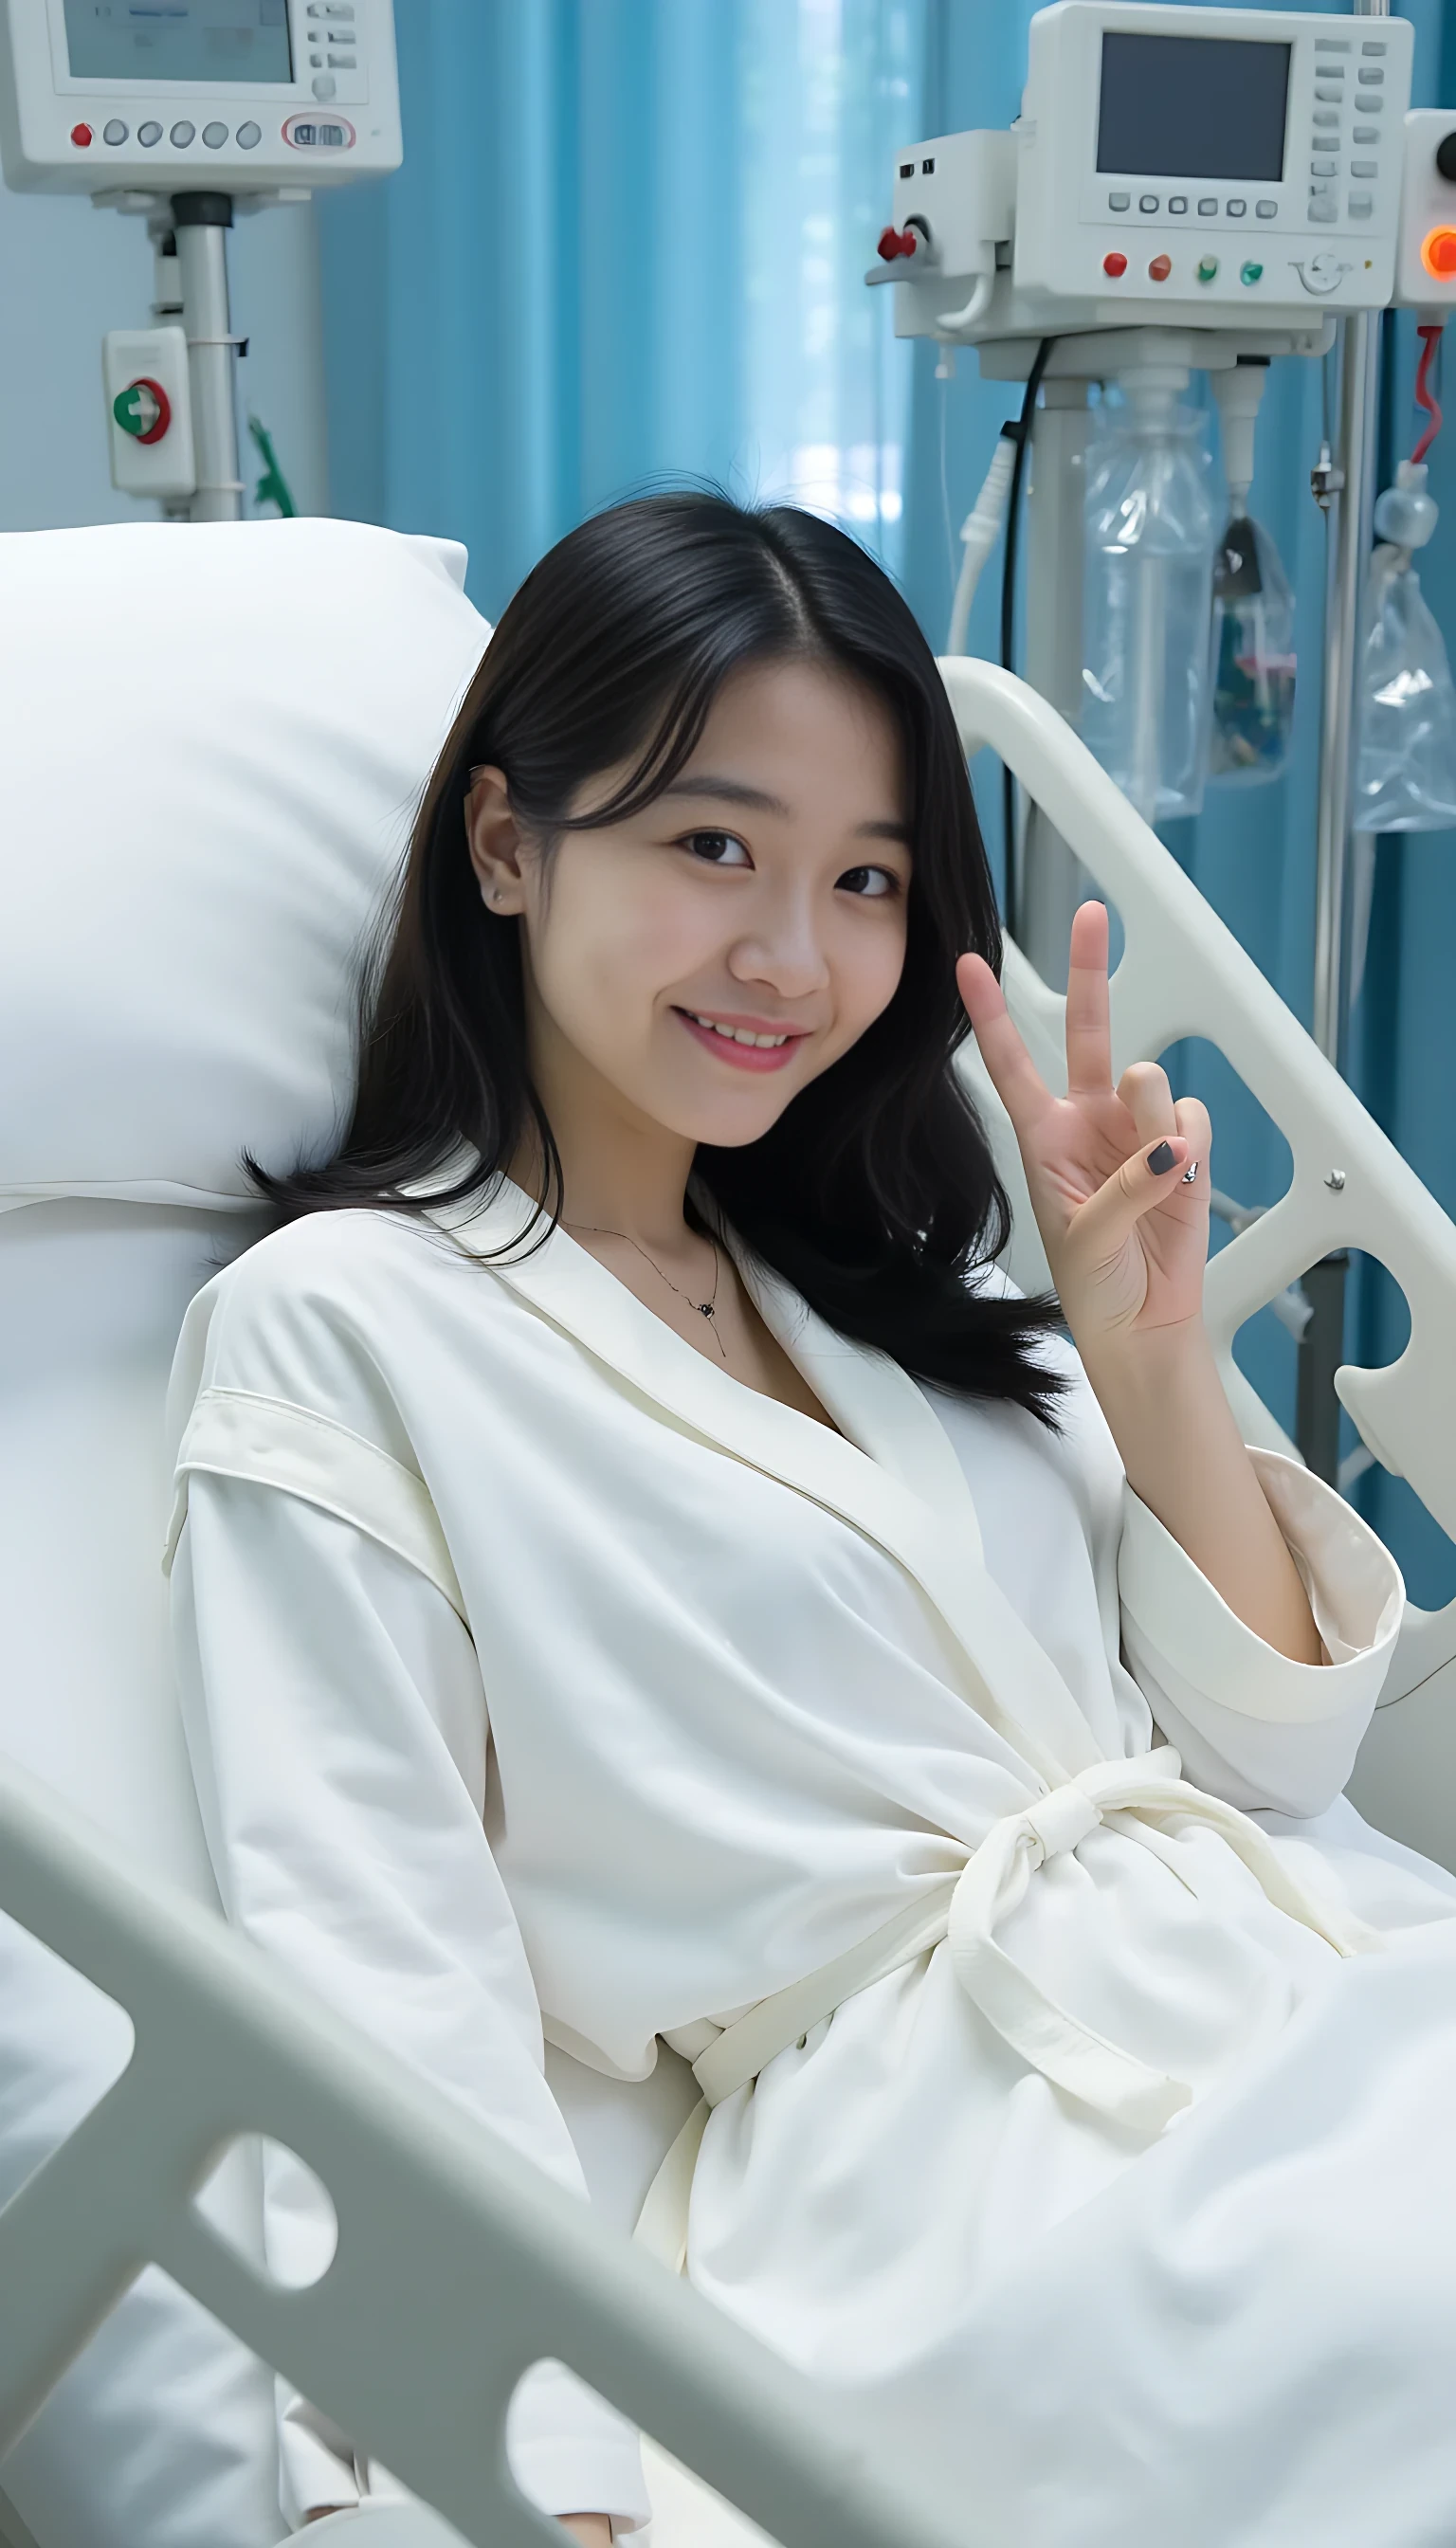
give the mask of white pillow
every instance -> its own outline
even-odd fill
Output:
[[[490,632],[461,590],[466,552],[454,544],[324,519],[220,525],[128,524],[0,536],[0,622],[10,633],[0,725],[0,1211],[46,1195],[225,1207],[250,1193],[237,1161],[244,1143],[271,1168],[340,1129],[351,1091],[351,995],[360,939],[405,850],[414,804]]]

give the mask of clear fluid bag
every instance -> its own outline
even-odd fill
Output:
[[[1128,384],[1126,406],[1108,411],[1108,430],[1092,442],[1087,455],[1081,735],[1098,760],[1149,824],[1198,812],[1206,772],[1210,686],[1209,632],[1216,522],[1203,415],[1178,406],[1174,389],[1136,380]]]
[[[1456,827],[1456,696],[1442,635],[1421,594],[1410,551],[1430,537],[1436,508],[1424,492],[1426,470],[1422,464],[1402,462],[1396,487],[1385,492],[1377,501],[1375,523],[1385,542],[1371,558],[1356,691],[1357,737],[1351,818],[1354,829],[1372,833]]]
[[[1288,760],[1295,694],[1294,598],[1274,543],[1262,525],[1246,515],[1234,515],[1226,528],[1213,564],[1212,701],[1208,770],[1211,778],[1253,785],[1280,776]]]

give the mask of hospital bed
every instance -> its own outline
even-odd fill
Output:
[[[324,1145],[348,1099],[351,988],[365,932],[397,870],[412,804],[489,632],[463,595],[461,552],[350,524],[297,522],[13,535],[0,541],[0,606],[12,630],[0,863],[0,2541],[17,2548],[269,2548],[280,2536],[269,2362],[390,2468],[397,2496],[314,2528],[386,2548],[561,2538],[509,2486],[500,2438],[512,2386],[535,2359],[560,2356],[786,2548],[931,2548],[952,2526],[857,2426],[619,2236],[692,2093],[670,2055],[644,2089],[623,2088],[549,2056],[600,2219],[558,2192],[256,1956],[220,1918],[167,1665],[162,1397],[181,1314],[203,1281],[267,1229],[236,1165],[243,1144],[271,1165]],[[1410,1304],[1410,1343],[1389,1371],[1343,1370],[1339,1391],[1367,1444],[1456,1536],[1456,1231],[1197,893],[1056,715],[1012,676],[960,659],[943,668],[963,737],[1000,753],[1118,908],[1128,945],[1112,988],[1118,1066],[1194,1034],[1219,1045],[1291,1144],[1291,1190],[1210,1265],[1206,1300],[1228,1391],[1248,1439],[1291,1448],[1231,1360],[1237,1327],[1333,1244],[1359,1245],[1387,1264]],[[1411,1615],[1352,1790],[1373,1821],[1456,1864],[1456,1608]],[[328,2187],[340,2230],[334,2264],[309,2289],[283,2291],[262,2272],[256,2135],[293,2146]],[[1024,1285],[1046,1280],[1009,1125],[967,1054],[1017,1215],[1006,1262]],[[1009,947],[1006,992],[1045,1074],[1058,1076],[1061,1002]],[[714,2548],[713,2515],[698,2508],[693,2548]]]

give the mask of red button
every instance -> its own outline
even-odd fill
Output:
[[[1428,232],[1422,242],[1420,251],[1422,263],[1429,274],[1443,281],[1450,281],[1456,274],[1456,232],[1448,228],[1438,228]]]
[[[877,243],[878,253],[882,260],[891,261],[902,256],[914,256],[918,243],[918,233],[909,226],[902,233],[889,225],[881,233]]]
[[[1150,260],[1147,271],[1150,278],[1157,282],[1165,281],[1171,273],[1172,261],[1167,254],[1157,256]]]
[[[78,123],[71,130],[70,138],[74,146],[83,148],[91,146],[94,139],[93,130],[86,123]]]
[[[1103,259],[1103,269],[1106,274],[1115,278],[1121,277],[1127,270],[1127,256],[1120,252],[1114,251],[1108,253]]]

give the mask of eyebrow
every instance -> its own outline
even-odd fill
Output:
[[[705,774],[677,779],[662,791],[663,799],[683,798],[718,801],[788,820],[791,810],[785,802],[772,793],[726,775]],[[893,842],[908,849],[913,845],[909,826],[889,819],[871,819],[856,826],[853,837]]]

